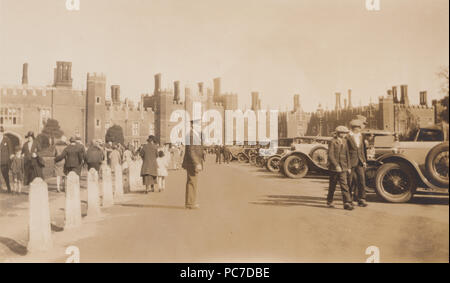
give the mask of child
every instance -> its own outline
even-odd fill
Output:
[[[159,151],[158,153],[157,164],[158,165],[157,172],[157,179],[159,190],[159,192],[164,191],[165,187],[165,179],[168,175],[168,169],[169,161],[166,157],[165,159],[165,155],[163,151]]]
[[[21,194],[22,186],[23,186],[24,170],[24,163],[23,158],[20,147],[16,147],[14,157],[12,158],[11,165],[11,170],[13,181],[13,194]]]

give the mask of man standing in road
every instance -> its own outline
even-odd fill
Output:
[[[186,192],[185,201],[185,207],[188,209],[195,209],[199,208],[197,201],[197,197],[198,189],[197,185],[198,177],[199,173],[203,170],[204,153],[202,144],[201,135],[195,130],[194,123],[200,123],[200,120],[192,120],[191,123],[191,127],[189,135],[187,135],[185,153],[182,166],[187,172]]]
[[[348,174],[351,170],[350,163],[350,157],[347,143],[345,137],[349,131],[347,127],[343,126],[338,126],[336,129],[336,136],[331,140],[328,152],[329,168],[329,186],[327,198],[327,207],[334,207],[333,202],[334,194],[338,181],[340,186],[342,194],[344,206],[344,209],[349,210],[353,210],[352,200],[348,183]]]
[[[3,178],[5,181],[8,193],[11,193],[11,189],[10,185],[9,174],[10,160],[13,155],[14,157],[13,147],[11,142],[8,137],[7,138],[4,134],[4,129],[1,125],[0,128],[0,167]]]
[[[76,138],[72,137],[70,140],[70,145],[65,148],[61,154],[56,157],[53,161],[58,162],[64,159],[65,160],[64,167],[64,172],[66,176],[73,170],[77,175],[81,177],[81,171],[85,156],[84,149],[79,146],[81,145],[76,142]]]
[[[363,128],[363,121],[356,119],[350,122],[351,131],[347,137],[347,142],[349,150],[350,155],[351,167],[351,173],[350,178],[351,182],[351,190],[353,193],[359,206],[364,207],[368,206],[365,200],[366,196],[365,187],[365,169],[367,165],[367,151],[366,144],[361,133],[361,129]]]

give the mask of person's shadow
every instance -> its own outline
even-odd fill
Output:
[[[0,237],[0,243],[4,245],[10,250],[16,254],[23,256],[25,256],[27,253],[28,252],[27,247],[26,247],[23,245],[12,239],[4,237]]]
[[[323,208],[327,208],[326,203],[326,198],[324,197],[305,196],[283,195],[267,195],[262,200],[250,202],[252,204],[258,205],[277,206],[283,206],[287,207],[292,206],[305,206]],[[334,198],[334,202],[339,203],[337,202],[342,202],[342,198],[336,194]]]

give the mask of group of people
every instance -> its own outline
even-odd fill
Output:
[[[217,164],[221,164],[224,163],[229,164],[232,159],[232,154],[229,148],[229,147],[221,145],[216,145],[214,148],[214,153],[216,157],[216,162]]]
[[[139,154],[142,159],[141,175],[145,189],[145,193],[155,192],[155,185],[157,185],[160,192],[164,190],[166,178],[168,174],[168,167],[171,162],[178,163],[178,157],[184,156],[181,167],[186,170],[187,174],[185,202],[186,209],[197,209],[199,206],[197,202],[198,186],[198,175],[203,169],[203,163],[205,159],[205,152],[201,143],[195,142],[201,140],[201,134],[196,132],[193,127],[196,121],[191,120],[191,128],[188,135],[185,135],[187,139],[184,152],[177,146],[173,148],[168,145],[162,150],[158,148],[156,136],[150,135],[147,140],[147,143],[140,147]],[[174,167],[178,169],[178,165]]]
[[[105,143],[101,140],[93,140],[87,148],[83,143],[80,137],[72,137],[68,140],[64,136],[52,147],[54,160],[54,171],[56,178],[57,192],[61,192],[65,186],[65,178],[71,171],[81,176],[83,168],[94,169],[101,173],[101,167],[105,164],[109,165],[113,173],[117,165],[122,165],[122,169],[129,169],[131,161],[142,158],[141,174],[146,193],[155,191],[155,184],[161,192],[166,188],[166,180],[169,170],[176,170],[183,168],[187,171],[186,194],[186,208],[193,209],[198,208],[197,199],[197,178],[199,173],[203,168],[203,162],[205,158],[205,153],[202,145],[196,145],[192,142],[183,147],[179,145],[174,146],[170,144],[159,146],[156,137],[152,135],[148,137],[147,143],[136,149],[131,145],[125,147],[119,143],[115,144],[110,142]],[[22,147],[18,146],[14,148],[11,141],[5,134],[4,128],[0,126],[0,169],[7,188],[7,193],[20,193],[23,186],[27,186],[37,177],[44,179],[43,170],[45,163],[41,153],[42,149],[36,140],[34,133],[30,131],[25,137],[27,141]],[[191,121],[191,130],[187,136],[194,140],[201,139],[201,135],[195,132],[193,128],[194,121]],[[10,183],[10,175],[12,176],[13,187]]]
[[[354,201],[359,207],[367,207],[365,188],[365,168],[367,165],[367,144],[360,131],[365,127],[365,122],[359,119],[355,119],[350,122],[351,130],[344,126],[338,126],[335,131],[335,135],[329,145],[328,151],[329,173],[329,186],[327,200],[327,207],[334,207],[333,198],[337,183],[339,183],[341,190],[343,199],[344,209],[349,210],[354,210]]]
[[[4,134],[5,132],[4,128],[0,126],[0,161],[1,173],[7,188],[7,193],[20,194],[24,185],[28,185],[30,183],[37,177],[43,177],[43,173],[42,168],[45,166],[44,161],[39,154],[40,150],[39,144],[35,140],[34,132],[28,132],[25,138],[27,140],[22,147],[18,146],[14,147],[12,141]],[[12,180],[10,180],[10,172],[11,174]]]

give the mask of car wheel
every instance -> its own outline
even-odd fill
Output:
[[[425,164],[428,175],[431,180],[435,185],[447,187],[449,184],[449,143],[447,142],[438,145],[432,148],[428,154],[426,160]]]
[[[278,156],[272,156],[274,157],[270,157],[267,161],[266,167],[268,171],[275,173],[280,171],[280,164],[281,158]]]
[[[375,193],[376,188],[376,184],[375,181],[378,168],[377,166],[367,166],[365,170],[366,189],[365,189],[367,193]]]
[[[297,155],[292,155],[287,158],[284,163],[284,172],[287,177],[295,179],[299,179],[305,177],[309,170],[307,159],[305,157]]]
[[[238,157],[238,161],[241,163],[246,163],[248,162],[248,158],[244,155],[246,154],[240,153],[239,153],[237,157]]]
[[[321,168],[323,169],[327,169],[328,165],[328,149],[325,147],[317,147],[310,152],[310,156],[315,163]]]
[[[377,171],[375,181],[377,194],[386,201],[394,203],[399,203],[408,202],[413,196],[417,188],[414,174],[410,168],[405,165],[401,164],[393,163],[386,163],[379,167]]]

